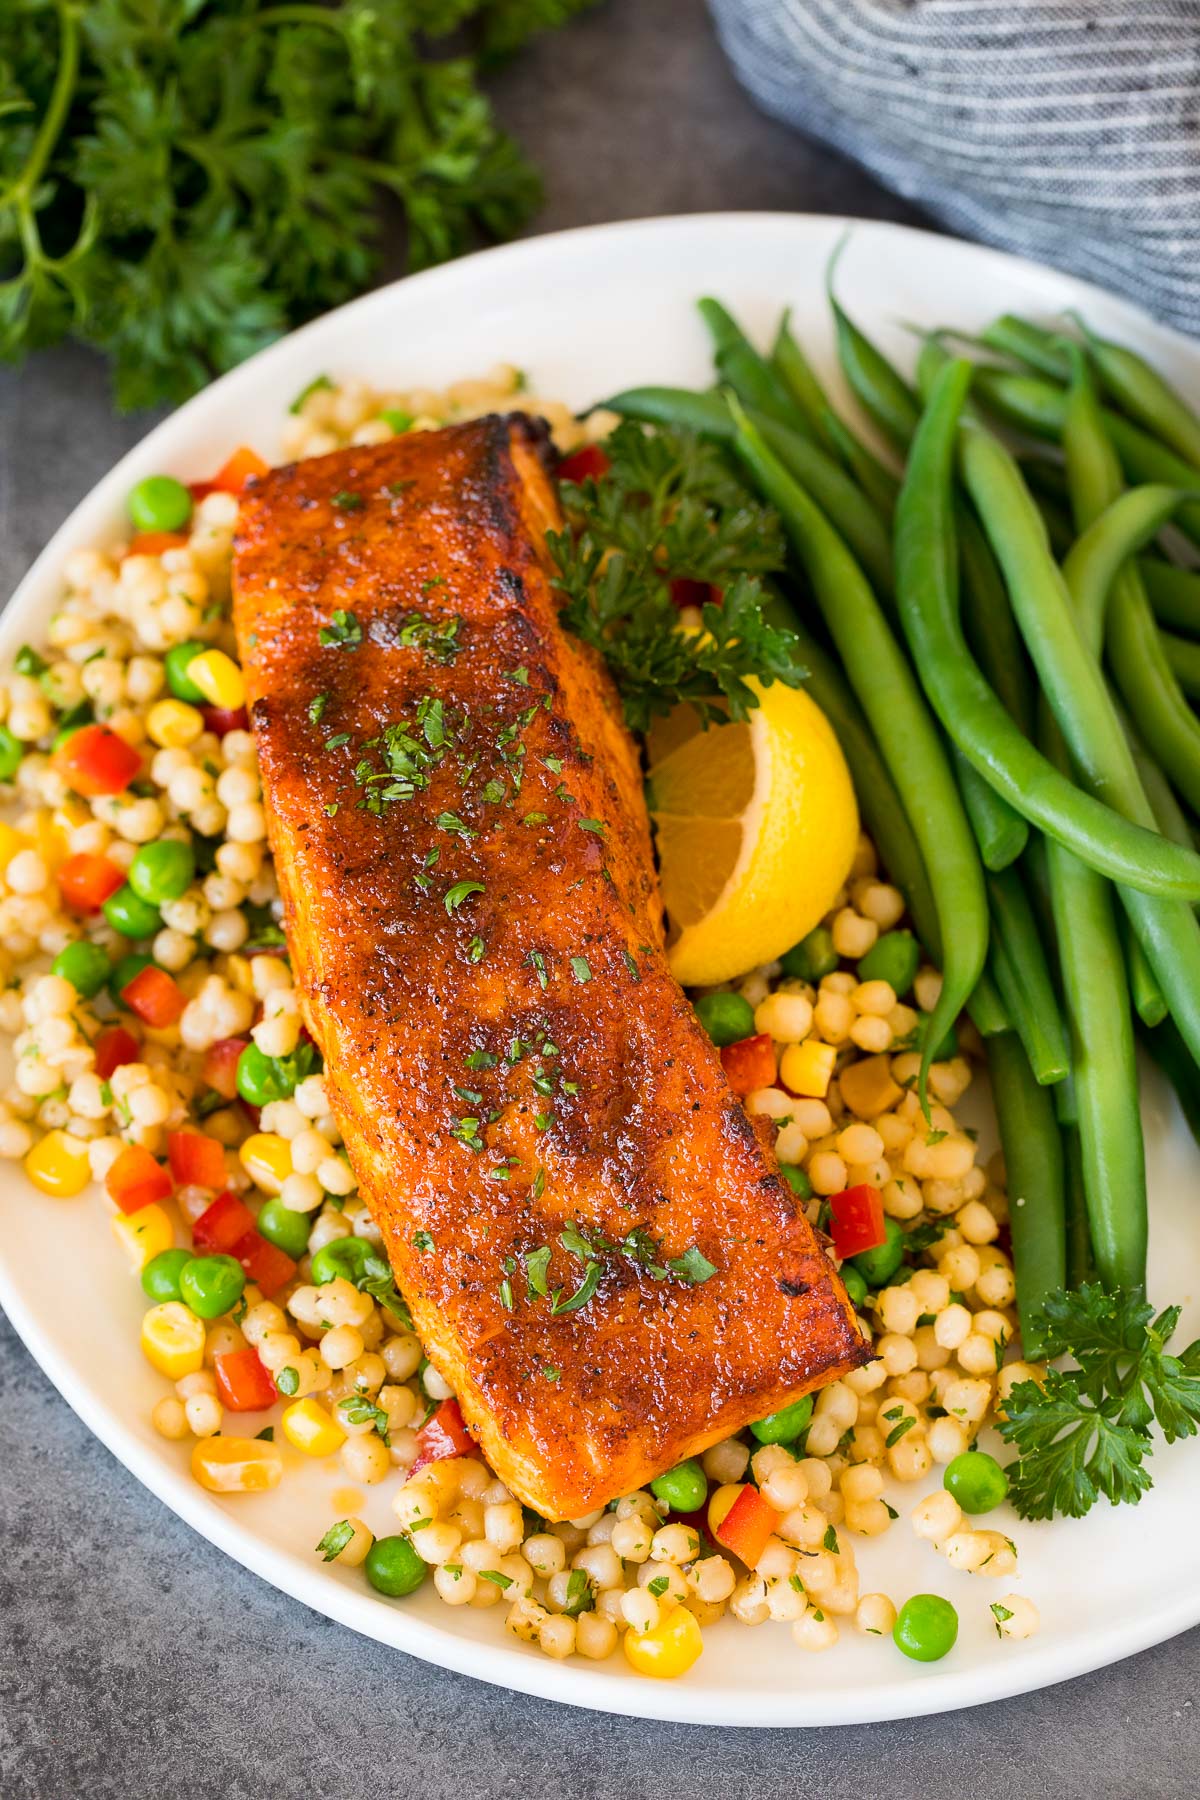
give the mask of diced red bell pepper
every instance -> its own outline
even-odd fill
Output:
[[[202,705],[200,709],[206,729],[221,738],[233,731],[245,731],[249,729],[249,719],[247,709],[243,707],[231,709]]]
[[[93,723],[74,731],[54,752],[53,763],[58,772],[75,792],[84,796],[112,795],[123,792],[140,771],[142,759],[138,752],[116,733],[105,726]]]
[[[193,1238],[196,1249],[208,1253],[230,1253],[253,1230],[254,1220],[248,1208],[231,1191],[224,1191],[199,1215],[193,1226]]]
[[[756,1488],[747,1485],[739,1495],[715,1534],[718,1541],[750,1568],[754,1568],[762,1555],[768,1540],[775,1531],[782,1516],[766,1502]]]
[[[735,1094],[743,1097],[756,1089],[774,1085],[777,1073],[776,1058],[772,1040],[769,1034],[759,1034],[721,1048],[720,1057],[726,1077]]]
[[[886,1240],[883,1205],[880,1193],[873,1185],[863,1183],[837,1193],[829,1198],[830,1233],[837,1256],[842,1260],[883,1244]]]
[[[239,1059],[250,1040],[239,1037],[216,1041],[206,1052],[202,1073],[204,1082],[224,1098],[231,1101],[237,1097],[236,1071]]]
[[[269,465],[249,446],[241,446],[231,455],[212,480],[211,489],[239,495],[249,479],[268,473]]]
[[[680,609],[687,607],[701,608],[707,604],[719,604],[723,595],[723,590],[713,584],[691,578],[673,578],[670,583],[670,596],[673,604]]]
[[[598,480],[608,473],[611,466],[611,459],[601,447],[593,444],[585,446],[565,457],[558,466],[557,475],[559,480],[579,484],[588,479]]]
[[[223,1147],[215,1139],[200,1133],[183,1131],[169,1133],[167,1143],[170,1168],[178,1185],[192,1185],[217,1191],[223,1188],[226,1180],[226,1165]]]
[[[176,532],[158,531],[137,534],[131,541],[126,552],[126,556],[143,555],[158,555],[169,549],[186,547],[189,540],[187,536]]]
[[[65,904],[80,914],[93,914],[99,911],[103,903],[124,884],[125,876],[119,867],[105,856],[91,853],[77,853],[68,857],[57,870],[57,881]]]
[[[108,1194],[124,1213],[133,1214],[148,1205],[166,1198],[172,1191],[171,1176],[142,1145],[129,1144],[122,1149],[108,1171],[105,1182]]]
[[[295,1276],[297,1265],[293,1259],[277,1247],[269,1243],[255,1230],[250,1230],[229,1252],[240,1262],[250,1280],[258,1286],[268,1300]]]
[[[271,1407],[278,1397],[274,1379],[262,1363],[255,1349],[247,1347],[230,1353],[217,1354],[214,1359],[214,1372],[219,1400],[224,1407],[235,1412],[258,1411]]]
[[[140,1052],[137,1040],[124,1027],[112,1026],[101,1031],[94,1042],[94,1072],[102,1080],[108,1081],[117,1068],[138,1060]]]
[[[410,1477],[423,1467],[437,1460],[474,1454],[478,1448],[465,1425],[457,1399],[452,1397],[443,1401],[432,1416],[418,1432],[418,1454],[409,1471]]]
[[[160,1030],[177,1022],[186,1004],[186,998],[179,986],[167,972],[153,965],[144,968],[122,989],[121,996],[131,1010],[149,1026]]]

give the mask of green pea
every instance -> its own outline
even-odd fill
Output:
[[[159,909],[134,891],[128,882],[103,901],[102,910],[110,925],[123,935],[132,939],[147,939],[160,929],[162,921]]]
[[[198,1317],[208,1320],[219,1318],[235,1306],[245,1287],[245,1273],[238,1261],[227,1254],[191,1258],[179,1277],[180,1297]]]
[[[255,1223],[261,1236],[295,1260],[299,1260],[306,1252],[311,1226],[309,1215],[294,1211],[275,1198],[266,1201],[260,1209]]]
[[[986,1513],[1005,1500],[1009,1485],[1005,1471],[989,1453],[972,1450],[953,1458],[944,1471],[943,1484],[964,1512],[971,1514]]]
[[[881,936],[858,964],[859,981],[884,980],[892,987],[898,998],[902,998],[910,990],[920,964],[920,949],[913,934],[906,930],[894,930]]]
[[[153,966],[153,957],[140,953],[133,953],[121,958],[113,965],[109,979],[109,991],[120,1007],[126,1008],[127,1004],[122,997],[124,990],[144,968]]]
[[[798,1439],[807,1428],[811,1419],[814,1403],[812,1395],[806,1395],[797,1401],[752,1423],[749,1429],[761,1444],[788,1444]]]
[[[286,1059],[270,1058],[252,1042],[240,1053],[236,1074],[236,1082],[239,1095],[249,1104],[260,1107],[272,1102],[290,1098],[296,1087],[295,1070]]]
[[[409,430],[414,422],[413,415],[397,409],[384,409],[379,416],[398,435],[405,433]]]
[[[188,677],[186,671],[191,662],[210,646],[197,641],[189,641],[172,647],[166,654],[164,662],[167,685],[173,696],[195,705],[205,702],[205,695]]]
[[[718,1046],[726,1046],[752,1035],[754,1031],[754,1010],[742,995],[731,992],[715,992],[701,997],[694,1003],[697,1017],[713,1043]]]
[[[920,1593],[910,1598],[900,1610],[893,1628],[893,1639],[899,1649],[911,1659],[927,1662],[939,1660],[953,1648],[958,1634],[958,1615],[952,1604],[940,1596]]]
[[[177,532],[189,522],[194,505],[187,487],[173,477],[159,475],[145,478],[131,490],[127,503],[130,519],[138,532]]]
[[[780,1173],[791,1189],[803,1202],[811,1199],[813,1192],[811,1181],[806,1172],[797,1165],[782,1164],[780,1168]]]
[[[159,1253],[147,1263],[141,1274],[141,1284],[145,1293],[156,1302],[180,1301],[181,1297],[180,1278],[185,1267],[194,1260],[192,1251],[179,1248],[174,1248]]]
[[[427,1566],[406,1537],[394,1535],[375,1539],[364,1561],[363,1567],[368,1581],[379,1592],[394,1597],[406,1596],[419,1588],[427,1573]]]
[[[783,974],[789,978],[815,982],[836,969],[839,961],[830,932],[825,926],[817,926],[781,958]]]
[[[896,1221],[889,1216],[884,1219],[885,1239],[882,1244],[862,1252],[850,1260],[850,1265],[859,1272],[869,1288],[878,1288],[884,1285],[899,1268],[903,1260],[905,1239],[903,1231]]]
[[[0,780],[9,781],[16,775],[25,754],[25,746],[11,731],[6,725],[0,724]]]
[[[311,1282],[318,1287],[339,1277],[357,1286],[366,1273],[366,1262],[378,1253],[366,1239],[355,1237],[346,1237],[331,1241],[314,1254],[311,1265]]]
[[[189,842],[165,839],[140,846],[128,872],[128,884],[142,900],[157,907],[166,902],[180,898],[190,886],[195,874],[195,855]]]
[[[842,1280],[848,1295],[854,1305],[860,1308],[865,1305],[868,1293],[867,1283],[860,1271],[847,1263],[840,1271]]]
[[[694,1459],[688,1459],[651,1482],[651,1493],[671,1510],[677,1512],[693,1512],[703,1505],[708,1491],[707,1478],[700,1463]]]
[[[83,998],[93,998],[107,982],[111,969],[109,957],[99,946],[85,939],[79,939],[65,946],[52,963],[52,972],[69,982]]]

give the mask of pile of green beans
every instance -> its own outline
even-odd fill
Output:
[[[1186,540],[1200,546],[1200,416],[1142,356],[1072,318],[1046,325],[1006,314],[974,336],[945,331],[925,337],[910,381],[861,330],[833,293],[834,256],[827,285],[841,372],[865,419],[865,428],[838,413],[785,314],[769,352],[761,354],[719,301],[700,301],[719,376],[715,391],[641,387],[605,402],[626,417],[692,430],[723,442],[782,520],[794,561],[771,606],[798,634],[814,697],[842,742],[867,826],[944,984],[922,1034],[921,1099],[933,1051],[965,1007],[985,1039],[1012,1203],[1010,1217],[1025,1354],[1038,1355],[1036,1312],[1051,1292],[1096,1276],[1108,1286],[1144,1287],[1148,1212],[1135,1045],[1138,1035],[1174,1085],[1186,1118],[1200,1141],[1200,718],[1200,565]]]

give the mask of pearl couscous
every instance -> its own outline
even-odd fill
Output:
[[[308,1458],[336,1458],[353,1483],[391,1488],[395,1534],[376,1538],[359,1517],[314,1521],[318,1552],[398,1597],[428,1580],[448,1607],[499,1608],[508,1632],[552,1658],[624,1656],[635,1671],[656,1678],[684,1674],[717,1621],[786,1623],[799,1649],[826,1651],[843,1631],[891,1636],[898,1602],[860,1587],[857,1550],[897,1526],[911,1534],[914,1563],[934,1549],[953,1570],[1011,1580],[1018,1552],[1005,1533],[976,1527],[948,1482],[912,1504],[903,1495],[969,1453],[1015,1381],[1039,1373],[1011,1356],[1016,1320],[1002,1167],[982,1160],[954,1112],[972,1080],[977,1046],[968,1024],[931,1069],[931,1117],[917,1104],[915,1032],[938,998],[939,975],[910,959],[903,895],[883,877],[866,838],[828,918],[790,955],[696,1001],[749,1114],[770,1120],[784,1173],[836,1254],[842,1203],[858,1189],[878,1196],[885,1237],[842,1269],[875,1360],[601,1511],[576,1520],[541,1520],[523,1509],[477,1454],[448,1385],[424,1357],[347,1160],[290,974],[228,604],[237,490],[258,459],[241,452],[211,485],[153,479],[164,528],[66,558],[63,597],[40,648],[26,646],[0,685],[0,769],[15,802],[0,835],[0,1028],[12,1039],[13,1075],[0,1103],[0,1151],[54,1198],[105,1185],[114,1235],[148,1296],[141,1347],[164,1383],[151,1420],[162,1437],[189,1446],[195,1480],[218,1494],[269,1491],[284,1477],[283,1441]],[[293,459],[511,406],[523,383],[513,369],[444,392],[376,393],[363,383],[314,382],[292,410],[281,447]],[[522,394],[567,452],[608,426]],[[1033,1602],[1010,1592],[989,1607],[998,1634],[1015,1640],[1038,1628]]]

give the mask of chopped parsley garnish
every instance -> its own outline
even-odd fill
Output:
[[[334,609],[331,625],[321,627],[318,634],[319,642],[324,647],[332,646],[344,649],[355,649],[363,642],[363,633],[361,625],[355,614],[344,609]]]
[[[292,1396],[297,1393],[299,1385],[299,1377],[298,1372],[293,1366],[286,1366],[280,1370],[276,1378],[276,1386],[278,1391],[285,1396]]]
[[[547,988],[548,982],[545,959],[542,953],[532,949],[526,957],[526,962],[534,969],[540,985],[543,990]]]
[[[529,672],[527,667],[522,666],[515,669],[504,672],[504,679],[523,686],[529,686]]]
[[[540,1297],[548,1297],[548,1287],[547,1276],[552,1253],[550,1245],[544,1245],[536,1250],[526,1254],[524,1258],[527,1282],[531,1292]]]
[[[308,716],[311,723],[315,725],[320,722],[325,712],[331,697],[328,692],[322,692],[314,697],[309,703]]]
[[[274,1442],[274,1427],[269,1425],[256,1434],[256,1441]]]
[[[484,959],[486,947],[482,937],[475,935],[470,940],[468,946],[468,958],[471,963],[477,964]]]
[[[542,1372],[545,1378],[551,1382],[556,1382],[560,1379],[561,1371],[556,1367],[552,1365],[543,1365]]]
[[[451,1130],[451,1136],[476,1153],[482,1151],[484,1144],[480,1134],[481,1119],[475,1116],[465,1116],[457,1119]]]
[[[578,1288],[565,1301],[562,1297],[562,1289],[557,1290],[553,1298],[551,1309],[552,1316],[558,1316],[580,1310],[590,1300],[597,1290],[602,1270],[599,1262],[589,1261],[586,1265],[583,1278]]]
[[[436,821],[436,826],[440,829],[467,839],[473,838],[478,834],[458,815],[449,811],[440,813]]]
[[[340,1410],[348,1422],[354,1424],[371,1424],[385,1446],[390,1446],[388,1415],[375,1401],[365,1394],[353,1394],[341,1402]]]
[[[332,1562],[350,1542],[353,1538],[355,1529],[349,1520],[343,1519],[330,1527],[315,1547],[316,1552],[322,1554],[324,1562]]]
[[[334,384],[326,374],[319,374],[306,385],[295,397],[288,410],[290,414],[295,415],[300,413],[306,400],[315,392],[333,389]]]
[[[700,1251],[697,1247],[692,1246],[678,1258],[669,1259],[666,1265],[669,1271],[679,1279],[690,1285],[700,1285],[716,1273],[716,1268]]]
[[[489,804],[497,804],[503,801],[507,792],[506,784],[501,780],[495,778],[488,781],[482,790],[481,795],[482,801]]]
[[[474,1049],[465,1056],[464,1061],[467,1067],[473,1071],[483,1071],[492,1069],[497,1065],[499,1058],[494,1054],[484,1049]]]
[[[573,1569],[568,1578],[563,1612],[568,1616],[576,1617],[581,1613],[592,1609],[594,1605],[591,1583],[586,1571],[582,1569]]]
[[[632,979],[636,982],[640,982],[641,978],[641,973],[635,959],[629,951],[626,949],[622,951],[623,959]]]
[[[531,1188],[531,1195],[534,1200],[540,1199],[545,1190],[546,1180],[546,1172],[544,1167],[539,1164],[536,1169]]]
[[[758,575],[783,567],[784,543],[777,515],[760,505],[731,468],[722,447],[683,430],[660,429],[649,435],[639,423],[619,424],[604,445],[611,464],[605,477],[559,488],[567,521],[562,532],[547,536],[565,625],[606,657],[621,693],[628,723],[638,732],[683,700],[694,703],[704,718],[745,718],[758,701],[749,678],[798,685],[804,676],[792,634],[767,622]],[[682,632],[669,584],[673,578],[695,579],[723,589],[721,602],[704,605],[702,634]]]
[[[586,958],[580,955],[575,955],[570,958],[570,965],[576,981],[582,984],[589,982],[592,978],[592,970]]]
[[[353,771],[355,783],[365,791],[358,805],[379,817],[389,803],[408,800],[428,787],[432,772],[439,766],[459,727],[459,722],[447,718],[442,700],[426,694],[418,703],[414,722],[396,721],[386,726],[380,735],[366,741],[363,747],[367,753]]]
[[[418,1230],[412,1238],[413,1247],[421,1254],[426,1254],[434,1251],[435,1245],[433,1237],[427,1230]]]
[[[480,1570],[479,1578],[489,1581],[502,1590],[507,1590],[512,1584],[512,1579],[497,1570]]]
[[[485,884],[472,880],[463,880],[454,884],[444,895],[444,906],[448,915],[452,916],[471,895],[485,892]]]
[[[647,1591],[657,1599],[667,1592],[670,1585],[670,1577],[664,1574],[653,1578],[647,1584]]]
[[[1013,1610],[1005,1608],[1001,1603],[991,1603],[989,1609],[995,1621],[996,1635],[1003,1638],[1002,1624],[1013,1617]]]
[[[462,622],[458,615],[442,620],[430,619],[413,612],[401,626],[399,641],[404,648],[420,648],[433,663],[446,664],[453,662],[462,647],[457,638]]]
[[[1140,1294],[1119,1290],[1110,1294],[1090,1283],[1047,1299],[1037,1322],[1043,1355],[1051,1359],[1070,1353],[1079,1367],[1065,1371],[1049,1368],[1043,1382],[1021,1381],[1011,1389],[998,1430],[1020,1453],[1007,1468],[1011,1497],[1021,1517],[1083,1516],[1102,1494],[1113,1503],[1136,1503],[1153,1483],[1143,1464],[1152,1451],[1151,1428],[1156,1421],[1168,1443],[1196,1434],[1200,1419],[1200,1339],[1173,1357],[1165,1349],[1178,1323],[1180,1307],[1169,1307],[1157,1316]]]
[[[695,1245],[676,1258],[664,1259],[662,1245],[643,1227],[636,1227],[618,1241],[595,1229],[578,1224],[561,1232],[559,1241],[570,1253],[586,1260],[603,1259],[613,1256],[621,1256],[635,1263],[654,1280],[666,1280],[672,1277],[689,1285],[699,1285],[716,1273],[716,1268]]]
[[[326,752],[332,751],[342,747],[349,743],[351,733],[343,732],[334,735],[324,741],[324,748]]]
[[[835,1554],[840,1554],[840,1547],[835,1528],[832,1524],[827,1529],[822,1540],[824,1549]]]
[[[357,492],[342,490],[333,496],[333,505],[342,511],[352,511],[361,510],[363,506],[362,496]]]
[[[885,1440],[885,1448],[892,1448],[910,1430],[916,1425],[917,1421],[914,1415],[908,1415],[900,1418],[899,1422],[889,1431]]]
[[[576,821],[581,830],[603,836],[607,830],[606,824],[601,820],[587,818]]]

